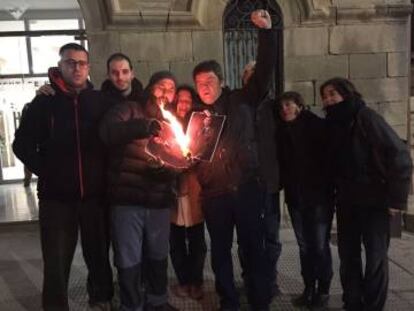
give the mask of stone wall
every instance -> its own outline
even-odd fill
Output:
[[[402,138],[407,138],[408,120],[410,32],[410,22],[409,15],[411,11],[410,1],[361,1],[333,0],[331,6],[326,7],[325,16],[315,19],[310,23],[305,20],[286,28],[285,33],[285,89],[298,90],[304,94],[307,102],[316,105],[320,105],[319,87],[324,80],[334,76],[341,76],[350,78],[361,92],[370,106],[381,113],[397,131]]]
[[[410,19],[412,6],[410,0],[276,0],[282,10],[284,27],[283,33],[284,39],[284,80],[285,90],[296,90],[303,94],[307,103],[320,108],[319,86],[327,79],[337,76],[349,77],[361,92],[369,105],[382,114],[402,138],[411,140],[408,134],[410,129],[408,108],[410,75]],[[160,0],[156,1],[142,0],[79,0],[86,23],[92,62],[92,78],[98,84],[106,77],[105,61],[111,53],[121,51],[131,57],[138,77],[145,84],[152,72],[163,69],[170,69],[176,74],[181,82],[192,83],[191,72],[195,64],[202,60],[213,59],[223,62],[222,16],[228,0]],[[410,213],[414,215],[414,206],[410,206]]]
[[[410,0],[278,0],[284,19],[284,82],[286,90],[297,90],[303,94],[309,105],[320,105],[319,86],[323,81],[334,76],[342,76],[352,79],[370,106],[382,113],[403,138],[407,138],[409,85],[410,22],[411,4]],[[215,0],[135,1],[129,0],[79,0],[85,17],[92,60],[92,77],[99,84],[105,77],[105,60],[113,52],[122,51],[132,58],[138,77],[145,83],[155,70],[169,69],[176,73],[181,82],[191,83],[191,71],[195,64],[201,60],[213,58],[223,62],[222,18],[227,0]]]

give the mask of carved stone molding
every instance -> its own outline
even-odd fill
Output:
[[[78,0],[82,9],[88,31],[123,30],[132,30],[136,32],[182,30],[220,30],[223,26],[223,15],[228,0]],[[381,4],[373,0],[358,1],[336,0],[274,0],[281,7],[284,27],[288,28],[297,25],[334,24],[343,24],[356,22],[389,21],[405,21],[412,11],[411,0],[397,0],[393,1],[389,0]]]
[[[170,30],[194,28],[200,27],[201,23],[200,17],[197,9],[200,4],[206,1],[196,0],[109,0],[105,0],[105,11],[107,19],[107,23],[106,28],[134,28],[139,31],[156,30],[163,31]]]

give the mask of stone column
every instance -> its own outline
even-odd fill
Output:
[[[408,199],[407,210],[404,214],[404,229],[411,232],[414,232],[414,185],[412,185],[411,190],[411,194],[410,194]],[[410,97],[410,107],[409,130],[409,134],[410,136],[408,140],[410,144],[411,150],[411,158],[414,159],[414,151],[412,147],[413,145],[414,121],[413,123],[412,117],[414,114],[414,97]]]

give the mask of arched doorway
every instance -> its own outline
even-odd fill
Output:
[[[224,58],[225,76],[226,84],[233,89],[241,86],[241,75],[244,67],[247,63],[256,58],[257,48],[257,31],[250,20],[250,16],[251,12],[257,9],[266,9],[271,13],[273,28],[277,30],[278,44],[278,50],[275,56],[278,61],[275,70],[275,77],[274,90],[277,95],[283,90],[283,20],[281,11],[279,5],[273,0],[230,0],[225,9],[223,19]]]

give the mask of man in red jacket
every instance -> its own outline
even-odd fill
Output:
[[[101,92],[94,90],[87,78],[89,74],[89,61],[88,52],[80,45],[72,43],[61,46],[59,67],[49,69],[50,82],[56,94],[48,96],[39,95],[30,103],[19,127],[16,132],[13,149],[17,157],[34,173],[38,176],[39,219],[44,272],[42,304],[44,310],[69,310],[68,299],[68,282],[71,265],[80,230],[83,255],[88,269],[87,288],[89,296],[89,303],[92,310],[110,310],[113,293],[112,275],[108,254],[109,246],[107,216],[107,203],[105,199],[105,179],[106,165],[105,148],[98,135],[98,126],[100,118],[110,105]]]

